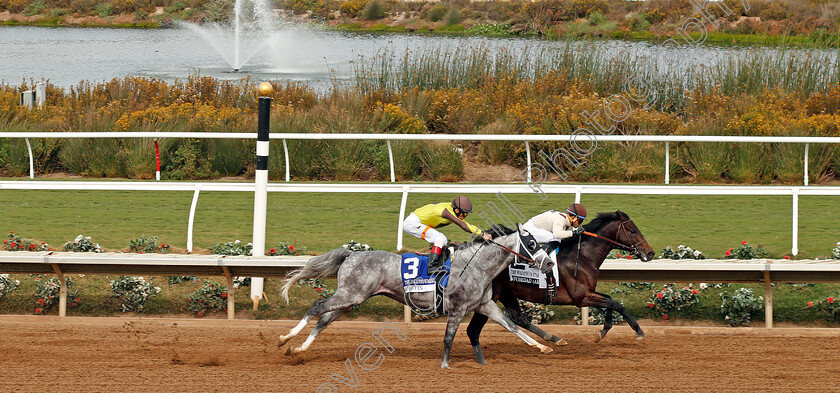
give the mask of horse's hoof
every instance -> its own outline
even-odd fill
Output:
[[[605,333],[601,332],[603,331],[598,331],[597,333],[597,337],[595,343],[599,343],[605,336]]]
[[[450,369],[450,367],[448,363],[442,363],[441,365],[441,369]]]
[[[557,346],[563,346],[568,345],[568,343],[565,339],[561,338],[560,338],[556,341],[554,341],[554,345]]]
[[[543,346],[540,350],[541,353],[546,354],[553,352],[553,349],[547,346]]]
[[[645,334],[644,333],[641,333],[637,334],[636,338],[638,341],[642,341],[645,337]]]
[[[480,359],[475,361],[477,362],[477,363],[481,365],[486,365],[487,363],[485,359]]]
[[[277,344],[278,348],[282,348],[291,338],[292,337],[289,337],[281,336]]]

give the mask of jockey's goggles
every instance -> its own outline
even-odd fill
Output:
[[[568,209],[567,208],[566,212],[574,216],[579,218],[581,221],[585,221],[587,217],[579,215],[575,213]]]
[[[458,210],[459,208],[460,213],[466,214],[470,214],[471,212],[471,210],[462,208],[461,207],[457,207]]]

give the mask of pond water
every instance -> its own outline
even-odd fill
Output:
[[[128,75],[155,77],[169,81],[195,74],[207,75],[223,79],[236,80],[250,75],[254,80],[283,80],[306,81],[323,87],[339,81],[347,81],[352,74],[353,60],[379,53],[385,48],[398,55],[408,49],[455,46],[459,48],[480,45],[488,50],[536,48],[541,49],[574,45],[599,51],[608,56],[636,56],[655,59],[671,68],[686,69],[687,62],[697,66],[708,66],[728,56],[737,55],[753,49],[736,47],[702,46],[663,49],[655,43],[624,41],[577,41],[571,42],[527,39],[434,36],[415,34],[375,34],[332,31],[287,25],[272,36],[266,46],[251,42],[242,43],[256,54],[237,72],[233,72],[227,61],[206,41],[186,28],[144,30],[140,29],[0,27],[0,80],[16,85],[25,80],[47,80],[61,87],[68,87],[82,81],[103,81]]]

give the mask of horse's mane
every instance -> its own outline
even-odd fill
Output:
[[[629,219],[629,216],[625,213],[619,210],[614,212],[600,213],[591,221],[587,224],[583,225],[584,230],[591,233],[596,233],[608,224],[615,221]],[[576,235],[562,241],[558,247],[558,252],[567,249],[577,248],[578,240],[582,235]]]
[[[605,213],[599,213],[596,218],[591,221],[583,226],[586,231],[594,233],[598,231],[611,222],[628,218],[627,214],[619,210],[618,211]]]
[[[483,231],[491,234],[495,238],[501,236],[509,235],[518,231],[514,228],[514,229],[501,225],[494,224],[489,228]],[[459,251],[461,249],[468,248],[474,244],[481,242],[485,242],[481,236],[475,236],[472,242],[464,242],[458,247]]]

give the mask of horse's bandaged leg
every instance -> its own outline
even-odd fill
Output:
[[[288,335],[280,336],[281,345],[286,343],[290,339],[294,337],[302,331],[302,330],[308,323],[310,319],[307,315],[298,324],[298,325],[293,328]]]
[[[537,342],[517,327],[499,308],[494,301],[490,303],[486,303],[479,307],[476,311],[487,316],[502,326],[522,339],[527,344],[532,347],[539,349],[541,353],[547,353],[552,352],[551,348]]]

